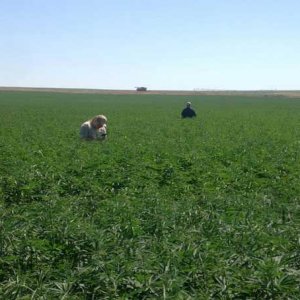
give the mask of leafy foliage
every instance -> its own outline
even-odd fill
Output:
[[[190,96],[198,115],[197,119],[181,120],[179,116],[185,100],[182,96],[134,95],[92,95],[41,93],[2,93],[0,97],[1,111],[0,130],[0,298],[5,299],[277,299],[300,299],[300,269],[300,206],[299,202],[300,188],[300,101],[282,98]],[[82,142],[78,136],[80,123],[102,112],[109,117],[108,140],[101,142]]]

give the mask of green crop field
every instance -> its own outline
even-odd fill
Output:
[[[0,92],[0,299],[300,299],[300,100],[282,97],[206,96],[131,95],[101,95],[25,92]],[[80,124],[97,114],[105,114],[108,118],[108,139],[103,142],[84,142],[79,139]],[[182,120],[179,113],[188,99],[199,114],[196,119]]]

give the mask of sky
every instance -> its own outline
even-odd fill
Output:
[[[138,86],[145,86],[151,90],[224,90],[268,90],[272,89],[285,90],[300,90],[300,1],[294,0],[97,0],[0,0],[0,86],[111,89],[133,89]]]

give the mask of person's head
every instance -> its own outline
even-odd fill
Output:
[[[103,115],[98,115],[96,116],[91,120],[91,124],[94,128],[98,129],[102,127],[103,125],[107,123],[107,118]]]
[[[187,107],[191,107],[191,102],[187,102],[186,105]]]

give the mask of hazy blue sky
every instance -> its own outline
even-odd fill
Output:
[[[203,89],[300,89],[300,0],[126,0],[0,0],[0,86],[65,87],[75,88],[132,89],[136,86],[146,86],[150,89],[180,89],[191,90],[196,88]]]

